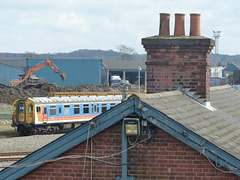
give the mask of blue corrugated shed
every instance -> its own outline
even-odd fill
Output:
[[[60,86],[78,86],[82,84],[89,84],[100,85],[101,83],[102,64],[102,60],[100,59],[50,59],[60,70],[62,72],[66,74],[67,78],[63,83],[61,77],[57,74],[48,66],[45,67],[33,73],[33,75],[35,75],[40,78],[41,77],[46,78],[44,79],[48,81],[48,83],[55,83],[59,85]],[[29,68],[30,68],[44,60],[45,59],[29,59]]]
[[[19,78],[18,74],[24,74],[24,69],[21,67],[16,66],[18,65],[18,64],[15,66],[12,65],[12,61],[14,60],[1,60],[0,63],[0,82],[7,85],[8,83],[9,85],[9,81],[16,80],[20,79]],[[18,61],[13,61],[15,62],[22,61],[20,60],[16,60]]]

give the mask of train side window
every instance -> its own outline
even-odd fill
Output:
[[[38,113],[41,112],[41,107],[36,107],[36,110]]]
[[[110,109],[114,107],[115,105],[115,103],[110,103]]]
[[[14,112],[16,112],[16,105],[14,105]]]
[[[107,105],[108,104],[105,103],[101,104],[101,107],[102,113],[106,111],[107,111]]]
[[[74,114],[80,114],[80,105],[74,105]]]
[[[83,104],[83,112],[84,114],[88,114],[89,112],[89,104]]]
[[[52,116],[56,115],[56,106],[50,106],[50,116]]]
[[[28,106],[30,107],[28,108],[29,112],[33,112],[33,105],[32,104]]]
[[[64,115],[70,115],[70,105],[64,105]]]

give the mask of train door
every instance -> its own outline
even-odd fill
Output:
[[[93,103],[92,106],[92,113],[95,114],[99,114],[99,104],[97,103]]]
[[[19,103],[17,106],[17,119],[18,123],[21,122],[19,123],[24,123],[25,121],[25,106],[26,108],[25,103]]]
[[[33,115],[34,111],[33,108],[33,104],[29,104],[28,106],[27,115],[26,122],[27,124],[31,124],[32,123],[34,118],[34,113]]]

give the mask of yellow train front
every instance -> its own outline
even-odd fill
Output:
[[[72,124],[72,128],[77,123],[83,123],[88,121],[105,111],[113,107],[121,102],[122,96],[120,95],[103,95],[99,96],[83,96],[61,97],[36,97],[32,98],[18,99],[13,102],[12,113],[12,127],[16,127],[19,135],[41,134],[44,133],[53,133],[63,128],[64,124]]]

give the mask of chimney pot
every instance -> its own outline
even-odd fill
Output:
[[[177,13],[175,15],[175,24],[174,35],[177,36],[181,35],[185,36],[185,27],[184,23],[186,22],[184,22],[185,18],[185,14],[181,14]]]
[[[162,35],[170,35],[169,28],[170,14],[166,13],[160,13],[160,23],[159,32],[159,36]]]
[[[200,16],[202,15],[198,14],[190,14],[190,36],[201,36],[200,27]]]

